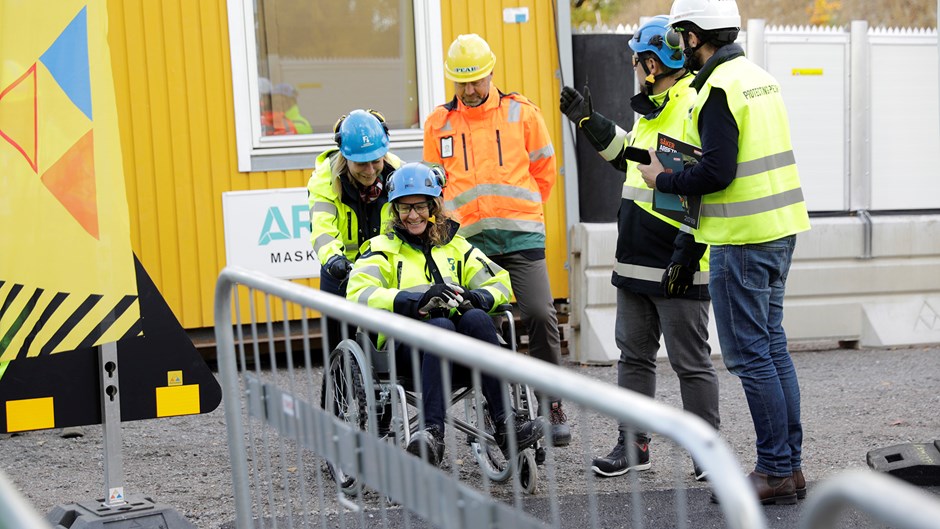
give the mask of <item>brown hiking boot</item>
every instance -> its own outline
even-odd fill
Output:
[[[749,474],[748,477],[755,489],[762,505],[791,505],[797,503],[797,496],[793,476],[780,477],[772,476],[754,471]]]
[[[807,494],[806,483],[803,473],[801,469],[794,470],[792,475],[797,496],[798,499],[805,499]]]

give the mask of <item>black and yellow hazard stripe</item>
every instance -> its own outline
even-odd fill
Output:
[[[138,310],[128,310],[138,304],[137,295],[109,296],[60,292],[48,292],[43,289],[19,284],[10,284],[0,281],[0,362],[7,362],[22,358],[44,355],[84,348],[139,335],[142,328]],[[131,313],[134,317],[122,317]]]
[[[116,341],[120,374],[121,420],[126,421],[211,412],[221,403],[221,389],[216,378],[201,357],[139,261],[134,258],[138,296],[97,297],[45,290],[0,281],[0,340],[5,339],[1,355],[16,361],[0,361],[0,433],[96,424],[101,422],[100,357],[95,342]],[[63,334],[56,347],[48,346],[61,329],[74,328],[73,332]]]

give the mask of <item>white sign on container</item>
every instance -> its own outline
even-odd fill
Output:
[[[282,188],[263,190],[226,192],[222,194],[225,248],[227,264],[262,272],[278,278],[288,279],[320,277],[320,266],[310,242],[310,221],[306,188]]]
[[[503,8],[503,21],[508,24],[515,23],[526,23],[529,19],[529,11],[528,7],[517,7],[513,8]]]

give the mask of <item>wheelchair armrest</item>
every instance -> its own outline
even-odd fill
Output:
[[[493,315],[494,314],[498,314],[508,312],[512,312],[512,305],[507,303],[508,304],[503,304],[499,305],[492,310]]]

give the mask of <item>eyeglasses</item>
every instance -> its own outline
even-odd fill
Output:
[[[633,67],[636,67],[640,62],[639,56],[635,55],[632,57],[633,63]]]
[[[406,216],[415,211],[419,214],[428,214],[433,201],[429,200],[411,204],[395,202],[394,206],[398,214]]]

